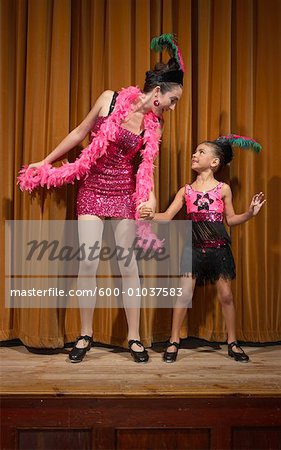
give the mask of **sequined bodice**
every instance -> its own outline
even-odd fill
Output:
[[[116,136],[114,142],[110,142],[108,151],[111,150],[111,154],[115,151],[118,157],[118,161],[120,156],[126,159],[133,159],[137,150],[139,149],[140,143],[142,143],[142,134],[137,135],[130,131],[120,125],[119,127],[119,131]],[[91,134],[91,140],[99,130],[101,126],[104,121],[108,116],[98,116],[94,124]]]
[[[100,157],[92,168],[88,176],[83,181],[84,186],[89,189],[93,188],[98,191],[100,186],[103,190],[106,189],[111,190],[112,194],[116,191],[129,189],[130,191],[135,189],[134,180],[134,169],[133,160],[137,152],[140,148],[142,144],[142,136],[133,133],[119,125],[119,132],[116,134],[114,142],[110,141],[107,148],[106,154]],[[107,117],[99,116],[95,122],[92,132],[92,139],[99,130],[101,125],[106,118]]]
[[[142,135],[137,135],[124,128],[120,125],[118,131],[115,135],[114,141],[109,141],[105,154],[96,160],[88,174],[80,181],[77,200],[77,211],[78,215],[96,215],[100,217],[116,217],[134,219],[136,208],[134,194],[136,187],[136,182],[134,158],[142,146],[143,142]],[[101,116],[96,119],[92,132],[91,138],[95,140],[95,135],[99,130],[106,117]]]
[[[224,203],[222,197],[222,189],[223,183],[221,182],[212,189],[205,192],[196,191],[190,185],[186,185],[185,192],[185,197],[187,212],[187,219],[192,221],[192,239],[193,245],[201,247],[219,247],[231,242],[230,238],[225,229],[223,222]]]
[[[222,222],[223,220],[224,203],[222,199],[222,194],[221,194],[223,183],[219,182],[213,189],[203,192],[197,191],[193,189],[191,185],[186,185],[185,191],[186,211],[189,219],[196,221],[201,221]]]

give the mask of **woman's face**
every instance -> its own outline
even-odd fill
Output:
[[[170,110],[174,110],[177,103],[181,97],[182,93],[182,88],[180,85],[176,85],[173,88],[164,94],[161,93],[160,88],[156,88],[155,93],[155,97],[154,95],[153,102],[158,99],[159,105],[160,106],[155,106],[154,103],[152,109],[154,113],[161,116],[164,112]]]

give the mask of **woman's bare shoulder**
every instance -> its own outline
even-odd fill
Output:
[[[98,99],[97,102],[99,106],[99,114],[102,115],[107,115],[114,93],[114,91],[112,90],[104,90]]]
[[[114,91],[112,90],[106,90],[102,92],[101,97],[109,99],[111,99],[114,93]]]

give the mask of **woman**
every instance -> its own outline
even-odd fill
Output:
[[[162,115],[165,111],[173,110],[182,94],[183,78],[183,67],[181,55],[171,35],[163,35],[152,40],[151,47],[158,51],[165,48],[169,51],[171,58],[167,64],[158,63],[153,70],[147,72],[143,91],[135,87],[124,89],[118,93],[108,90],[102,93],[85,119],[42,161],[30,165],[22,170],[19,177],[20,188],[30,191],[41,185],[53,186],[57,187],[80,178],[77,203],[79,243],[90,243],[91,236],[95,236],[95,242],[102,240],[103,220],[106,216],[114,219],[113,223],[116,245],[126,249],[135,236],[135,227],[132,219],[139,217],[138,208],[144,205],[154,212],[156,203],[153,191],[153,163],[158,153],[161,133]],[[137,290],[140,286],[137,261],[133,257],[128,267],[122,261],[118,261],[122,279],[123,300],[128,324],[128,342],[131,354],[135,362],[148,362],[148,354],[140,340],[139,331],[140,305],[135,302],[133,308],[131,298],[127,295],[129,287]],[[81,334],[77,339],[76,343],[69,355],[70,362],[81,362],[92,343],[93,304],[91,308],[80,308]],[[78,288],[94,289],[96,285],[96,274],[98,261],[80,261],[78,279]],[[81,142],[92,131],[92,141],[75,162],[55,169],[51,164]],[[138,151],[141,155],[141,161],[135,176],[133,160]],[[87,287],[84,280],[88,275]]]

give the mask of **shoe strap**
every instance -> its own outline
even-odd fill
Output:
[[[141,347],[145,348],[143,344],[138,340],[132,340],[134,339],[130,340],[129,339],[128,344],[129,348],[131,348],[133,344],[137,344],[140,348]]]
[[[180,347],[180,343],[167,341],[167,346],[166,348],[173,346],[175,346],[178,350]]]
[[[87,335],[82,336],[81,334],[78,338],[77,336],[76,342],[77,342],[84,339],[85,340],[89,342],[93,341],[92,340],[92,337]]]
[[[243,353],[245,353],[243,349],[239,346],[237,341],[234,341],[228,344],[228,348],[232,350],[234,346],[235,346],[240,349]]]

